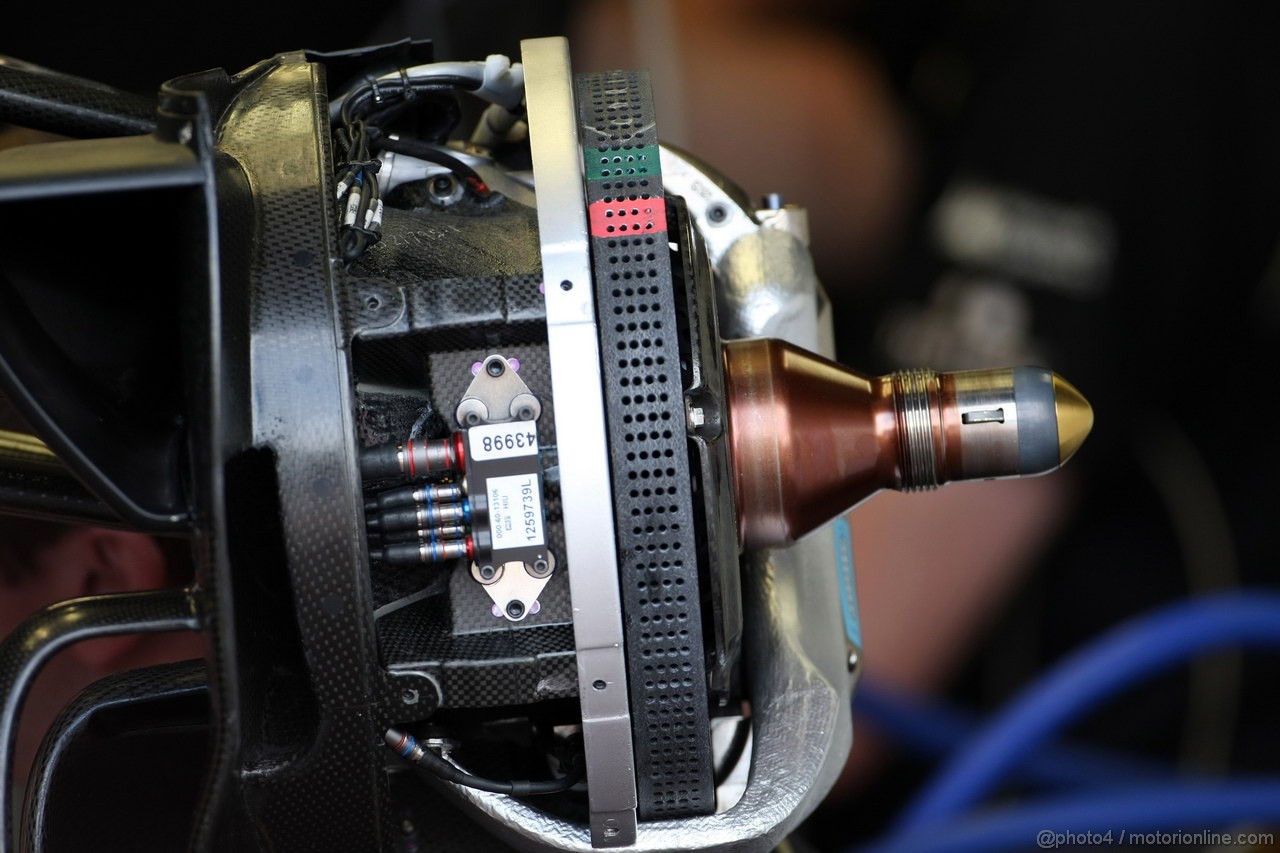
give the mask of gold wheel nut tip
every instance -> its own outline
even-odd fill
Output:
[[[1060,464],[1065,464],[1077,451],[1091,431],[1094,421],[1094,417],[1092,407],[1080,392],[1070,383],[1055,373],[1053,379],[1055,398],[1055,407],[1059,436],[1059,452]]]

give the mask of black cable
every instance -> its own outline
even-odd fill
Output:
[[[408,112],[412,110],[416,122],[413,137],[437,144],[443,144],[462,119],[462,109],[455,91],[427,92],[406,100],[383,105],[364,115],[364,120],[368,126],[379,128],[389,128]]]
[[[405,84],[397,89],[394,85],[369,83],[353,91],[343,100],[334,132],[335,151],[341,152],[341,161],[335,164],[335,176],[339,254],[346,265],[353,265],[381,236],[383,207],[377,173],[381,163],[371,155],[371,138],[386,139],[372,124],[389,121],[412,105],[418,97],[436,93],[453,93],[461,89],[471,91],[477,87],[473,79],[456,76],[440,76],[427,81],[416,82],[405,79]],[[479,195],[488,195],[489,190],[477,173],[459,160],[449,157],[449,162],[443,164],[462,176],[464,185]],[[440,163],[441,154],[435,154],[429,161]],[[427,98],[427,103],[439,104],[439,99]]]
[[[479,174],[471,167],[445,149],[413,139],[392,139],[373,129],[371,144],[375,151],[390,151],[437,164],[448,168],[463,180],[464,185],[481,195],[488,195],[490,191]]]
[[[381,212],[380,193],[376,176],[381,163],[371,157],[369,150],[369,128],[363,120],[352,119],[344,109],[343,124],[334,133],[335,147],[342,151],[342,160],[335,165],[335,183],[337,187],[339,248],[342,259],[349,265],[357,261],[368,247],[379,240],[381,232]]]
[[[479,87],[474,79],[460,76],[441,76],[432,78],[428,81],[409,82],[407,88],[402,86],[398,88],[389,83],[384,83],[377,87],[376,91],[380,99],[375,99],[375,86],[368,84],[353,91],[344,99],[340,113],[340,120],[344,123],[349,123],[353,118],[364,117],[387,104],[412,101],[416,96],[439,92],[473,91]],[[374,108],[365,112],[372,102]]]
[[[380,149],[397,151],[404,140],[388,140],[377,128],[394,120],[421,98],[428,104],[441,108],[441,99],[432,95],[451,95],[461,91],[474,92],[483,85],[473,78],[456,75],[442,75],[414,81],[403,72],[400,81],[368,81],[343,97],[334,132],[335,150],[343,152],[343,160],[335,166],[338,209],[339,251],[348,266],[358,260],[367,248],[378,241],[381,235],[382,205],[376,174],[379,162],[370,158],[371,139],[380,140]],[[460,160],[438,149],[419,143],[414,146],[405,145],[403,153],[445,166],[460,177],[464,186],[481,197],[489,196],[490,191],[478,173]],[[442,110],[445,120],[432,130],[434,135],[444,139],[461,115],[457,102],[447,102]]]
[[[453,765],[429,750],[424,750],[423,758],[415,764],[443,780],[479,790],[518,797],[561,793],[569,790],[585,777],[585,769],[580,765],[574,768],[568,775],[556,780],[534,781],[525,780],[499,781],[470,774]]]
[[[555,780],[535,781],[522,780],[500,781],[489,779],[471,774],[455,766],[427,748],[418,744],[412,735],[390,728],[385,735],[385,741],[390,747],[413,765],[429,772],[435,777],[445,781],[488,792],[520,797],[561,793],[569,790],[585,777],[585,767],[581,755],[576,759],[567,775]]]
[[[343,97],[333,134],[336,152],[341,152],[342,160],[335,165],[339,255],[349,267],[381,238],[383,206],[377,175],[380,162],[372,157],[371,148],[396,152],[444,166],[457,175],[465,188],[480,198],[489,197],[490,190],[478,173],[461,160],[442,149],[416,140],[391,140],[379,129],[413,107],[419,99],[442,110],[443,118],[431,132],[438,140],[446,138],[462,113],[455,101],[443,101],[433,95],[452,95],[460,91],[476,92],[483,85],[473,78],[456,75],[442,75],[414,81],[403,72],[400,81],[369,81]]]
[[[723,784],[736,767],[744,753],[751,729],[751,719],[744,718],[738,723],[731,741],[725,754],[714,771],[714,785],[718,787]]]

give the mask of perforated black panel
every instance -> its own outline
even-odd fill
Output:
[[[715,806],[709,738],[707,686],[681,369],[666,215],[649,78],[645,71],[618,71],[576,77],[581,142],[583,150],[613,474],[617,535],[640,818],[659,818],[712,813]]]

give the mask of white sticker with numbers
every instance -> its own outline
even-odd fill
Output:
[[[468,430],[470,453],[472,460],[483,461],[533,455],[538,454],[538,443],[535,423],[531,421],[520,421],[509,423],[488,425],[473,427]]]
[[[541,499],[537,474],[533,473],[491,478],[487,481],[488,507],[493,551],[521,547],[544,545]]]

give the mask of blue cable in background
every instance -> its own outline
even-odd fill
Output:
[[[889,690],[864,675],[858,684],[853,703],[854,711],[896,744],[920,757],[937,760],[945,758],[966,742],[980,729],[982,720],[978,715]],[[1051,746],[1027,758],[1024,764],[1016,768],[1018,779],[1040,788],[1061,789],[1092,787],[1102,785],[1116,786],[1173,781],[1176,768],[1154,762],[1076,745],[1059,744]]]
[[[1170,784],[1073,795],[951,822],[923,826],[893,836],[890,840],[861,849],[860,853],[995,853],[1012,850],[1128,846],[1121,836],[1159,831],[1193,834],[1228,828],[1235,834],[1240,826],[1274,826],[1280,822],[1280,779],[1189,784]],[[1102,836],[1110,832],[1112,841],[1097,844],[1080,837],[1090,832]],[[1172,845],[1135,839],[1134,846],[1162,849]],[[1218,846],[1214,843],[1182,843],[1188,849]]]
[[[1268,590],[1215,596],[1181,602],[1121,625],[1057,664],[986,725],[967,745],[958,751],[897,822],[898,837],[916,837],[915,831],[949,821],[991,793],[1010,772],[1063,728],[1123,690],[1197,654],[1224,648],[1280,648],[1280,595]],[[1102,798],[1120,808],[1131,805],[1115,792]],[[1266,815],[1280,816],[1280,796]],[[1263,816],[1233,813],[1239,819]],[[1100,819],[1090,824],[1094,829],[1106,823]]]

